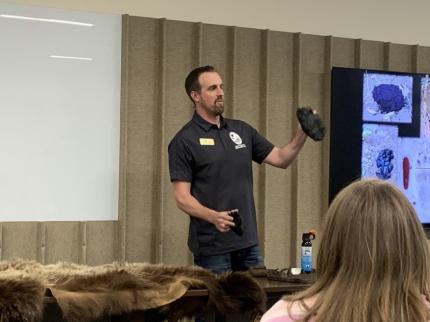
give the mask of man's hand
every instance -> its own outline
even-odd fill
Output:
[[[233,210],[217,212],[216,212],[211,221],[214,226],[221,232],[228,232],[231,228],[231,227],[235,226],[234,222],[233,221],[233,217],[229,214],[233,211],[237,211],[237,209]]]

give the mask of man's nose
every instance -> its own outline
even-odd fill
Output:
[[[217,92],[217,96],[224,96],[224,92],[222,88],[218,88]]]

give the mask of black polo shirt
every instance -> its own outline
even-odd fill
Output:
[[[252,161],[262,163],[274,146],[247,123],[233,119],[221,118],[220,128],[206,121],[195,112],[192,120],[185,125],[176,135],[169,144],[169,165],[171,181],[183,181],[191,183],[191,194],[203,205],[218,212],[238,208],[242,219],[243,236],[237,236],[233,231],[223,232],[218,231],[214,225],[206,221],[190,216],[190,222],[188,244],[191,251],[196,255],[217,255],[252,246],[258,244],[256,218],[253,191]]]

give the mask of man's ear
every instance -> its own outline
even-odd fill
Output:
[[[198,102],[200,97],[199,93],[196,91],[191,91],[190,96],[191,94],[191,96],[194,101],[194,102]]]

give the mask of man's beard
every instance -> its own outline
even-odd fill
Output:
[[[215,116],[221,116],[224,110],[224,104],[223,100],[217,100],[213,105],[209,106],[205,104],[202,104],[202,105],[207,112]]]

